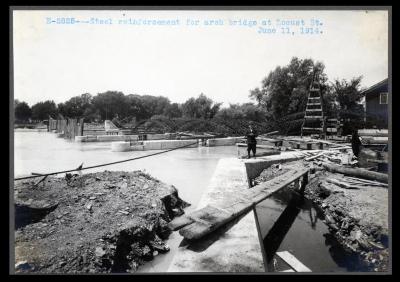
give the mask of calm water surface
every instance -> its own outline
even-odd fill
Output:
[[[128,152],[111,152],[111,142],[94,142],[80,143],[61,138],[57,138],[55,134],[46,132],[14,132],[14,177],[29,175],[33,172],[42,173],[66,170],[78,167],[82,162],[85,166],[89,166],[141,156],[157,152],[157,150]],[[113,171],[120,170],[129,171],[144,170],[154,177],[166,183],[174,185],[178,190],[181,198],[190,203],[195,207],[200,199],[203,192],[206,188],[220,158],[237,156],[237,148],[233,146],[224,146],[222,147],[208,147],[188,148],[172,151],[167,153],[133,161],[82,171],[86,173],[107,170]]]

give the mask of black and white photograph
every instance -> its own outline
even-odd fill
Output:
[[[270,274],[279,275],[318,274],[392,274],[391,199],[391,152],[392,102],[391,52],[392,8],[388,6],[360,7],[192,7],[10,6],[10,125],[12,148],[10,160],[10,274],[120,275],[159,274]]]

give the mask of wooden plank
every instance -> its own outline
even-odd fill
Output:
[[[248,212],[257,204],[269,197],[276,192],[308,173],[308,169],[302,169],[298,170],[292,170],[259,185],[254,186],[252,189],[245,189],[239,193],[236,193],[223,204],[217,207],[211,206],[209,205],[181,218],[177,218],[170,222],[169,227],[173,230],[180,229],[179,233],[185,238],[189,240],[196,240],[210,233],[239,216]]]
[[[342,188],[349,189],[360,189],[360,187],[357,187],[359,186],[353,184],[347,183],[342,182],[336,179],[331,178],[327,178],[326,181],[330,183],[334,184]]]
[[[290,253],[287,251],[283,251],[275,253],[297,272],[312,272],[311,269],[310,269],[303,264],[295,257]]]
[[[189,216],[195,220],[193,223],[186,226],[180,229],[179,233],[185,238],[189,240],[195,240],[200,238],[212,232],[218,228],[232,219],[233,215],[227,211],[210,206],[206,206],[206,207],[198,211],[202,211],[196,214],[198,215],[196,216],[191,215]]]
[[[191,218],[186,216],[187,215],[183,215],[178,217],[177,217],[172,220],[172,221],[168,223],[168,228],[173,231],[177,230],[195,221]]]
[[[347,180],[352,181],[359,182],[371,185],[382,186],[388,187],[388,184],[380,182],[374,181],[358,178],[346,176],[342,177]]]

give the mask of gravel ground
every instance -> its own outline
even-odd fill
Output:
[[[172,218],[183,213],[183,208],[189,205],[179,198],[176,188],[165,184],[140,171],[130,172],[106,172],[77,175],[68,174],[63,178],[50,177],[35,187],[37,180],[15,181],[15,213],[16,217],[15,244],[15,254],[16,272],[65,273],[88,273],[135,272],[139,266],[160,253],[169,251],[169,247],[162,241],[170,234],[167,224]]]

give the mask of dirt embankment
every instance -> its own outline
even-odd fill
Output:
[[[311,162],[299,161],[279,165],[275,165],[263,171],[259,177],[254,180],[257,183],[263,182],[282,174],[294,166],[305,166],[310,167],[309,182],[305,190],[305,196],[313,201],[323,212],[325,217],[325,221],[331,232],[348,252],[353,253],[358,255],[360,260],[372,271],[388,271],[389,258],[388,243],[388,203],[388,189],[382,187],[371,185],[358,186],[357,189],[349,189],[333,184],[331,180],[339,180],[344,183],[347,179],[341,174],[327,172],[320,166],[316,166]]]
[[[16,272],[68,273],[90,273],[135,272],[141,264],[159,254],[170,250],[163,240],[171,234],[166,224],[174,217],[183,213],[183,208],[189,205],[179,198],[176,188],[165,184],[140,171],[130,172],[106,172],[78,175],[68,175],[64,178],[49,178],[35,187],[34,183],[38,181],[15,181],[15,205],[16,219],[15,244]]]
[[[337,185],[328,182],[327,180],[340,179],[344,175],[332,173],[322,170],[317,170],[315,174],[311,176],[305,192],[306,196],[315,202],[324,212],[326,223],[335,236],[348,251],[357,253],[364,262],[369,266],[372,271],[388,271],[389,263],[388,236],[388,219],[389,215],[388,210],[388,189],[375,186],[366,186],[355,189],[346,189]]]

